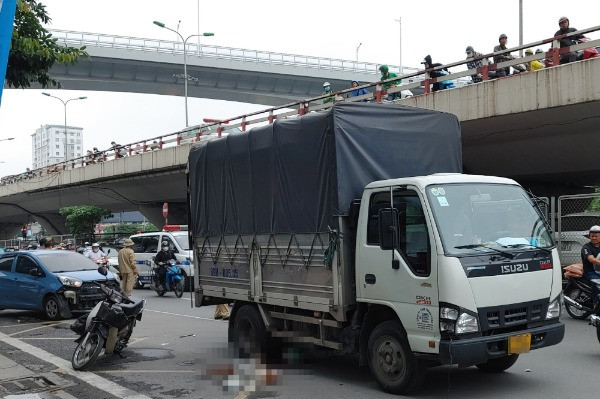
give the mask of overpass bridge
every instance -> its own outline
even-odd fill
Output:
[[[188,43],[186,49],[188,76],[188,96],[193,97],[235,101],[275,106],[320,95],[323,91],[322,82],[329,81],[336,90],[348,87],[351,80],[362,82],[376,82],[379,77],[379,64],[310,56],[192,43]],[[182,42],[60,30],[49,30],[53,37],[58,39],[58,43],[66,46],[79,47],[85,46],[91,58],[79,60],[75,65],[55,65],[50,73],[61,82],[64,89],[146,93],[183,96],[183,78],[175,76],[182,75],[184,46]],[[416,68],[405,67],[404,71],[416,71]],[[389,66],[393,70],[398,70],[398,66]]]
[[[455,113],[461,122],[463,141],[463,165],[466,173],[498,175],[514,178],[540,195],[547,196],[578,192],[585,186],[600,185],[600,175],[597,164],[600,110],[600,57],[518,75],[400,100],[398,104],[428,108]],[[170,223],[186,223],[186,190],[185,171],[188,151],[193,143],[219,136],[225,127],[245,129],[254,124],[273,122],[276,118],[291,117],[330,107],[316,98],[199,126],[129,145],[129,155],[121,158],[113,151],[107,151],[100,162],[90,163],[82,158],[41,170],[33,171],[32,175],[6,180],[0,187],[0,233],[10,236],[25,223],[35,218],[51,233],[63,233],[65,223],[57,212],[61,207],[80,204],[95,204],[115,211],[140,210],[153,223],[161,225],[161,206],[164,201],[170,203]],[[379,82],[372,85],[374,92],[364,96],[349,98],[343,101],[358,101],[369,98],[381,102],[385,92]],[[426,92],[435,80],[429,71],[421,71],[425,76],[422,83]],[[546,54],[528,56],[512,63],[543,57],[559,57],[559,52],[550,51]],[[503,63],[483,67],[484,74],[496,67],[507,66]],[[444,78],[466,76],[474,71],[463,71]],[[147,143],[156,139],[159,148],[152,150]],[[398,92],[407,86],[388,89],[388,93]],[[349,89],[336,93],[340,96],[347,94]],[[136,144],[141,144],[139,154]]]

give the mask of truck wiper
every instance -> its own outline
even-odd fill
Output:
[[[546,252],[546,253],[550,254],[552,251],[549,249],[537,246],[533,244],[510,244],[512,245],[507,245],[504,247],[511,248],[518,248],[529,247]]]
[[[501,249],[494,248],[485,244],[467,244],[469,245],[464,245],[456,246],[453,248],[460,249],[473,249],[484,248],[492,250],[498,253],[499,253],[505,257],[512,259],[514,258],[514,254],[509,252],[500,250]]]

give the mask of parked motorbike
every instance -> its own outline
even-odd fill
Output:
[[[157,268],[152,268],[152,281],[154,282],[150,287],[155,290],[159,296],[163,296],[167,292],[174,292],[177,298],[182,298],[184,291],[184,280],[181,269],[178,265],[179,263],[174,260],[169,260],[168,263],[160,265],[165,267],[166,271],[164,284],[160,284],[158,280]]]
[[[589,324],[596,328],[596,333],[598,341],[600,342],[600,302],[598,302],[591,313]],[[566,307],[571,306],[582,311],[588,311],[583,305],[579,303],[567,296],[564,296]],[[593,284],[597,284],[600,288],[600,280],[595,280],[590,282]]]
[[[69,327],[80,336],[76,341],[78,345],[72,356],[72,365],[75,370],[83,370],[94,364],[103,348],[105,354],[115,353],[120,354],[127,345],[137,321],[141,319],[143,309],[145,305],[145,300],[132,300],[119,291],[109,288],[104,284],[96,282],[101,292],[105,295],[106,299],[95,306],[89,314],[81,316]],[[98,272],[106,277],[108,268],[102,266],[98,268]]]

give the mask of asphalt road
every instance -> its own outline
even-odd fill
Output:
[[[234,389],[227,391],[223,389],[223,379],[214,374],[215,366],[234,365],[237,361],[227,349],[227,322],[212,320],[214,308],[191,308],[189,298],[176,299],[172,293],[161,298],[148,289],[136,290],[134,294],[147,299],[147,307],[133,334],[131,344],[124,352],[125,359],[114,355],[100,357],[96,366],[88,372],[78,373],[70,369],[70,357],[76,345],[73,341],[76,335],[68,329],[71,321],[47,322],[34,312],[12,311],[0,311],[0,355],[10,359],[35,373],[56,378],[57,397],[64,398],[192,398],[249,397],[306,398],[394,398],[381,391],[371,377],[367,368],[360,368],[355,357],[314,358],[300,368],[272,371],[279,374],[278,383],[267,391],[248,396]],[[532,352],[522,356],[512,368],[501,374],[485,374],[474,368],[439,367],[429,370],[424,386],[414,397],[423,398],[591,398],[597,395],[594,383],[600,363],[600,346],[593,328],[584,321],[573,320],[565,314],[561,317],[567,328],[565,339],[560,345]],[[239,370],[247,370],[248,365],[241,365]]]

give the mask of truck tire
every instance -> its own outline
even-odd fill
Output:
[[[396,321],[385,321],[377,326],[369,336],[368,345],[368,362],[372,375],[383,390],[393,394],[408,394],[418,389],[423,383],[426,373],[426,369],[416,358],[411,349],[402,325]]]
[[[518,354],[513,354],[507,356],[493,359],[489,359],[487,362],[475,365],[479,370],[490,373],[500,373],[506,370],[515,364],[519,356]]]
[[[256,307],[249,305],[244,305],[238,309],[232,322],[232,341],[238,350],[241,356],[246,357],[255,355],[262,352],[265,345],[266,329],[262,319]]]

